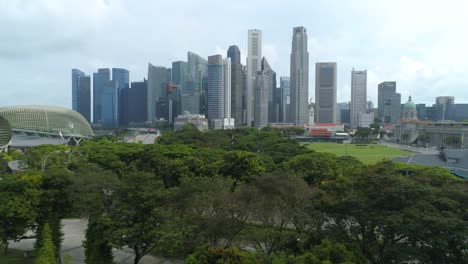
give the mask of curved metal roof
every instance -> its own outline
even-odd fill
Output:
[[[12,129],[9,123],[6,119],[1,116],[0,117],[0,148],[2,148],[8,145],[12,137]]]
[[[65,137],[83,137],[87,138],[93,136],[93,132],[87,120],[80,114],[72,110],[60,107],[32,105],[28,105],[26,106],[16,106],[0,107],[0,116],[7,120],[10,123],[12,130],[17,131],[33,132],[57,135],[62,135]]]

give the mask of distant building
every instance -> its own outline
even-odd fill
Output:
[[[350,110],[351,104],[348,102],[341,102],[336,104],[336,122],[339,123],[343,123],[348,125],[349,127],[350,123]],[[344,110],[346,110],[346,112],[342,112]]]
[[[77,82],[77,106],[76,111],[83,115],[88,122],[91,122],[91,77],[88,75],[84,75],[86,76],[82,76],[78,77]]]
[[[85,73],[77,69],[72,69],[72,77],[71,81],[72,85],[72,109],[75,111],[77,111],[78,89],[78,79],[85,76]]]
[[[378,85],[378,110],[379,118],[382,124],[394,124],[400,119],[401,115],[401,94],[396,93],[396,82],[383,82]]]
[[[177,61],[172,63],[172,82],[175,84],[179,87],[181,93],[185,93],[185,87],[186,77],[187,73],[188,63],[183,61]]]
[[[101,88],[101,114],[100,112],[101,120],[100,122],[104,128],[113,128],[118,127],[119,119],[119,97],[118,99],[119,92],[116,81],[106,81]]]
[[[174,130],[179,130],[184,126],[188,124],[192,124],[193,125],[200,131],[207,131],[208,129],[208,121],[205,117],[204,115],[196,114],[191,114],[187,112],[182,115],[180,115],[175,119],[174,126]]]
[[[464,122],[468,121],[468,104],[455,104],[455,121],[460,122]]]
[[[357,127],[368,127],[372,124],[374,123],[374,113],[372,112],[363,112],[365,113],[360,112],[358,118],[358,122]]]
[[[200,105],[202,104],[200,103],[201,97],[200,92],[196,91],[187,91],[182,94],[181,101],[181,109],[182,113],[184,112],[188,112],[192,114],[200,114],[201,112]]]
[[[258,71],[255,80],[256,80],[254,92],[254,119],[253,123],[256,128],[262,128],[268,125],[268,97],[269,79],[265,71]]]
[[[124,88],[121,92],[120,100],[121,104],[120,119],[120,125],[125,127],[130,126],[144,126],[145,122],[148,120],[147,115],[147,81],[145,80],[141,82],[132,82],[130,88]]]
[[[255,86],[257,82],[255,79],[257,77],[257,73],[261,70],[262,46],[262,31],[254,29],[248,31],[248,45],[247,68],[247,86],[245,98],[246,106],[246,122],[247,126],[253,126],[254,118],[254,94]]]
[[[407,102],[405,104],[403,108],[402,116],[401,120],[407,121],[412,120],[418,120],[417,108],[415,104],[412,100],[411,96],[409,96],[409,98]]]
[[[455,120],[455,98],[452,96],[438,96],[440,97],[436,97],[436,104],[434,105],[435,111],[435,120],[440,121],[451,120]]]
[[[243,115],[243,103],[242,105],[243,93],[242,89],[243,87],[243,65],[241,64],[240,51],[237,46],[234,45],[229,47],[227,54],[231,61],[231,115],[233,119],[234,117],[236,127],[240,127],[242,125]]]
[[[296,125],[303,125],[307,123],[309,114],[308,108],[309,100],[309,96],[308,92],[309,88],[309,54],[307,48],[307,32],[305,27],[294,27],[293,30],[290,71],[290,105],[292,122]],[[334,122],[334,117],[332,117],[328,122]],[[336,97],[334,102],[336,104]],[[335,71],[336,69],[336,63],[335,65]],[[335,86],[335,92],[336,90],[336,84]]]
[[[337,65],[334,61],[329,63],[316,63],[316,79],[315,94],[316,110],[315,108],[316,123],[336,123],[336,109],[337,87]]]
[[[152,123],[156,120],[157,113],[156,112],[156,99],[160,97],[166,97],[167,75],[167,70],[165,67],[155,66],[150,63],[148,65],[147,98],[147,111],[148,121]]]
[[[279,113],[280,118],[280,122],[285,123],[291,123],[291,119],[290,115],[291,111],[290,106],[290,78],[288,77],[280,77],[281,102],[280,105],[280,115]]]
[[[350,107],[351,117],[351,122],[350,127],[354,128],[358,127],[360,122],[359,118],[361,113],[365,114],[367,107],[367,70],[359,71],[355,71],[353,67],[351,74],[351,103]]]
[[[234,128],[234,121],[231,117],[231,65],[230,58],[223,59],[221,55],[208,56],[208,84],[207,99],[209,127],[213,129],[229,129]]]
[[[119,89],[119,90],[124,88],[129,87],[129,71],[125,69],[117,68],[112,68],[112,80],[115,81],[117,89]]]
[[[109,82],[111,81],[110,76],[110,70],[108,69],[98,69],[98,73],[93,73],[93,122],[96,123],[100,123],[102,119],[101,115],[102,109],[102,96],[103,90],[105,86],[109,86]]]

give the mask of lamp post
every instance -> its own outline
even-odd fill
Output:
[[[52,154],[62,152],[62,150],[56,150],[54,151],[53,151],[49,153],[45,156],[46,157],[42,159],[41,168],[41,172],[44,172],[45,171],[46,163],[48,159]],[[68,150],[67,150],[64,152],[68,153]]]

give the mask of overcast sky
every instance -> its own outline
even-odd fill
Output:
[[[411,94],[415,102],[433,104],[435,96],[444,95],[455,96],[456,103],[468,103],[468,0],[305,0],[301,1],[287,0],[188,0],[184,1],[170,0],[0,0],[0,106],[22,104],[44,104],[71,107],[71,68],[77,68],[89,75],[98,68],[125,68],[129,70],[131,81],[138,81],[146,77],[148,61],[155,65],[170,67],[172,61],[186,60],[188,50],[205,57],[220,53],[224,55],[229,45],[238,45],[241,49],[244,65],[247,51],[247,30],[255,28],[263,31],[263,54],[279,77],[289,75],[292,29],[295,25],[307,27],[310,59],[310,73],[309,96],[314,98],[315,62],[338,62],[338,102],[350,101],[351,68],[368,70],[368,99],[374,101],[377,107],[377,84],[383,81],[396,81],[404,103]]]

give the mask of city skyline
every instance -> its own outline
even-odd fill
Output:
[[[468,37],[457,32],[463,32],[463,25],[468,23],[468,3],[459,0],[441,4],[436,1],[378,1],[332,1],[324,3],[310,3],[303,1],[295,5],[273,2],[267,12],[254,13],[257,7],[266,5],[263,1],[253,3],[240,1],[225,4],[203,1],[195,3],[184,1],[161,3],[157,7],[166,10],[180,7],[180,14],[174,15],[170,12],[164,12],[152,23],[147,23],[156,7],[153,2],[143,2],[136,5],[128,1],[46,1],[5,1],[0,11],[0,21],[3,26],[0,41],[0,69],[4,74],[4,89],[0,89],[0,105],[29,104],[40,104],[47,103],[71,108],[71,102],[69,70],[75,67],[89,74],[99,68],[125,68],[131,72],[131,81],[141,81],[146,75],[148,63],[170,67],[173,61],[186,60],[186,51],[192,51],[205,57],[211,54],[225,54],[230,45],[238,45],[242,55],[242,64],[246,65],[247,45],[247,29],[256,28],[262,31],[263,54],[277,73],[277,78],[289,75],[290,29],[299,25],[308,29],[310,60],[311,64],[321,61],[336,61],[340,66],[338,70],[338,101],[349,101],[351,90],[349,72],[352,68],[368,70],[368,99],[377,102],[377,84],[386,81],[397,81],[403,99],[412,94],[414,102],[432,104],[437,95],[455,96],[460,103],[468,102],[468,81],[463,77],[468,71],[468,66],[463,62],[468,60],[468,54],[463,51],[468,42]],[[233,11],[239,16],[238,23],[214,23]],[[423,3],[425,12],[418,15],[418,21],[413,21],[413,15]],[[206,17],[199,14],[219,7],[219,12],[214,12]],[[309,83],[314,84],[314,71],[309,69]],[[75,12],[84,6],[93,12]],[[309,84],[309,96],[314,94],[314,86]],[[287,23],[276,23],[275,17],[279,17]]]

